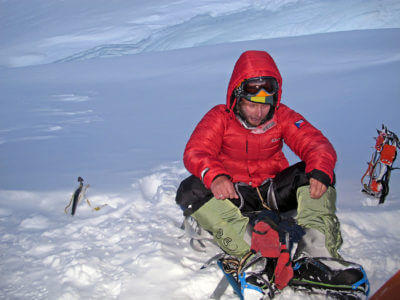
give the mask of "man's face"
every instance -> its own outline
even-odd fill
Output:
[[[242,99],[239,104],[242,115],[244,116],[247,122],[251,125],[255,127],[259,126],[261,123],[266,117],[270,110],[271,106],[270,104],[257,103],[248,101],[242,98]]]

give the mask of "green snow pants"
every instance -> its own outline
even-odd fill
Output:
[[[240,258],[250,250],[250,246],[244,239],[244,237],[249,219],[243,216],[239,209],[229,200],[218,200],[213,197],[191,215],[200,225],[204,229],[212,233],[214,239],[223,250],[230,255]],[[336,190],[330,186],[322,197],[318,199],[311,198],[309,192],[309,186],[302,186],[297,189],[297,200],[298,204],[297,213],[297,223],[305,228],[313,228],[318,230],[324,234],[325,238],[325,245],[330,254],[334,257],[339,257],[337,251],[340,247],[342,243],[342,239],[340,231],[340,224],[335,214],[336,208]]]
[[[244,239],[244,236],[249,219],[243,216],[238,208],[229,200],[218,200],[213,197],[196,211],[191,215],[200,225],[204,229],[212,233],[214,238],[214,239],[223,250],[230,255],[240,258],[249,252],[250,247]]]
[[[339,258],[338,250],[342,244],[342,240],[339,221],[335,213],[336,211],[336,191],[333,187],[329,187],[326,193],[320,199],[314,199],[310,197],[309,186],[302,186],[297,189],[297,200],[298,204],[297,213],[297,224],[305,228],[310,228],[317,229],[325,235],[325,246],[329,252],[333,257]]]

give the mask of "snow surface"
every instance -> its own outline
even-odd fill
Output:
[[[154,51],[159,51],[237,41],[242,41],[320,33],[363,29],[400,28],[400,2],[396,0],[237,0],[226,1],[214,0],[190,1],[186,0],[176,1],[148,0],[145,5],[139,0],[107,0],[85,1],[77,0],[59,1],[37,0],[23,1],[1,0],[0,5],[0,26],[1,30],[0,49],[0,66],[14,67],[41,64],[57,61],[67,61]]]
[[[301,113],[328,136],[338,152],[337,175],[338,209],[344,240],[341,252],[345,258],[363,265],[369,277],[373,293],[400,268],[400,228],[396,226],[400,211],[400,175],[397,170],[392,173],[390,193],[384,205],[376,206],[377,201],[360,193],[360,180],[372,152],[376,130],[383,123],[395,132],[400,133],[398,113],[400,106],[400,3],[396,1],[210,1],[174,1],[148,0],[145,5],[138,1],[55,1],[33,0],[28,2],[4,0],[0,2],[0,267],[0,299],[208,299],[221,275],[214,267],[199,271],[199,267],[218,250],[210,246],[206,253],[193,252],[179,227],[183,217],[174,200],[180,181],[189,175],[181,162],[184,147],[193,129],[204,113],[216,104],[224,103],[227,85],[235,61],[243,51],[250,49],[267,50],[276,60],[284,79],[282,101]],[[93,207],[108,204],[99,211],[94,211],[83,201],[74,217],[65,214],[64,209],[77,185],[77,176],[82,176],[89,185],[88,197]],[[277,299],[300,299],[305,297],[286,288]],[[234,299],[233,291],[229,291],[223,299]],[[290,161],[294,163],[298,159],[287,150]]]

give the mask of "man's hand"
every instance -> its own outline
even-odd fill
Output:
[[[239,197],[236,192],[233,184],[229,178],[225,176],[219,176],[212,182],[210,188],[215,198],[221,200],[229,198],[235,198],[235,199],[239,198]]]
[[[309,181],[310,183],[310,194],[311,198],[315,199],[319,199],[327,190],[327,187],[321,182],[316,179],[312,178],[311,177]]]

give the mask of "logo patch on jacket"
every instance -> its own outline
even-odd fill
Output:
[[[305,123],[306,122],[302,119],[298,120],[300,121],[295,122],[296,127],[301,128]]]

